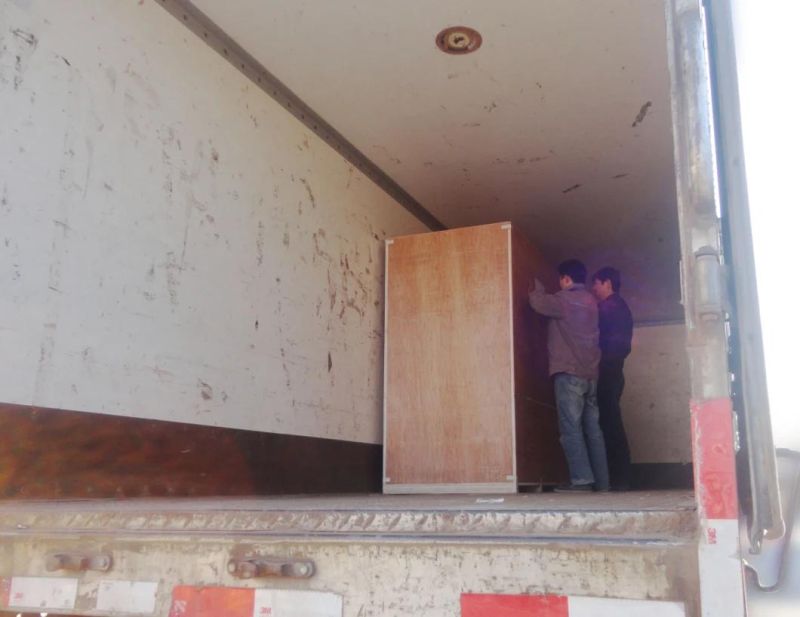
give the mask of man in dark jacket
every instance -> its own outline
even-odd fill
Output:
[[[548,328],[549,371],[554,380],[560,439],[568,464],[571,484],[558,487],[556,491],[565,492],[600,490],[605,492],[609,487],[607,463],[603,435],[600,428],[597,395],[598,364],[600,359],[597,305],[590,292],[585,288],[586,268],[580,261],[572,259],[559,264],[560,291],[553,295],[548,295],[539,280],[529,292],[529,304],[537,312],[550,318]]]
[[[631,464],[629,446],[622,419],[620,401],[625,382],[623,371],[624,362],[631,350],[633,323],[632,315],[627,304],[619,294],[621,280],[619,271],[610,267],[605,267],[594,273],[592,290],[598,299],[600,343],[601,355],[598,380],[597,395],[600,412],[600,424],[604,435],[612,490],[626,490],[630,487],[631,477]]]

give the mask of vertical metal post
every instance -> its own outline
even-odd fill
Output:
[[[722,251],[717,201],[713,124],[710,99],[710,80],[704,17],[700,0],[667,0],[668,59],[670,72],[675,166],[682,258],[683,297],[687,328],[687,349],[690,366],[693,455],[695,486],[701,531],[698,546],[700,601],[703,617],[743,617],[745,613],[743,577],[738,531],[738,502],[736,484],[733,410],[730,393],[724,289],[721,271]]]
[[[756,269],[750,218],[742,136],[736,56],[730,0],[704,0],[708,22],[709,54],[712,83],[711,90],[716,132],[726,259],[732,267],[732,292],[733,367],[738,379],[737,409],[743,417],[746,460],[749,472],[739,485],[749,492],[749,528],[750,552],[760,552],[762,540],[780,538],[785,531],[781,511],[775,448],[772,435],[756,277]]]

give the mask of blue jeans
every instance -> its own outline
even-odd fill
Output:
[[[609,486],[609,478],[604,439],[599,422],[599,410],[597,402],[597,382],[565,373],[560,373],[555,376],[555,394],[559,420],[560,440],[568,463],[571,484],[577,485],[594,483],[596,489],[605,491]]]

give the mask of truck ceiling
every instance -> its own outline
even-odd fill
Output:
[[[448,228],[510,219],[554,262],[577,255],[592,269],[611,264],[623,270],[624,290],[639,322],[680,319],[679,246],[670,113],[664,8],[662,0],[543,1],[509,0],[498,5],[472,0],[429,2],[410,0],[400,5],[389,0],[356,0],[346,3],[282,0],[266,3],[255,0],[194,0],[194,5]],[[471,27],[482,36],[482,47],[466,55],[445,54],[436,47],[436,35],[444,28],[456,25]]]

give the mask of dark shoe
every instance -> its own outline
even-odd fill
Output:
[[[630,486],[628,485],[612,485],[609,489],[613,492],[626,492],[630,490]]]
[[[601,487],[597,487],[595,484],[594,491],[597,492],[609,492],[609,490],[612,490],[607,486]]]
[[[578,485],[572,484],[564,484],[555,487],[554,492],[561,493],[587,492],[591,492],[593,489],[593,484],[582,484]]]

